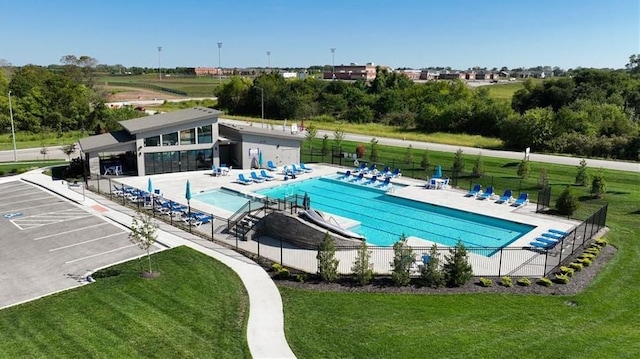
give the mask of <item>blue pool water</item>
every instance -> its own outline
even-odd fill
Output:
[[[234,213],[247,203],[251,198],[240,193],[224,189],[218,189],[210,191],[203,192],[193,196],[192,199],[200,201],[225,210]]]
[[[416,201],[389,195],[382,190],[344,182],[339,180],[327,178],[317,178],[296,183],[279,186],[257,191],[257,193],[274,198],[283,198],[289,195],[307,193],[311,199],[311,206],[315,209],[359,221],[360,225],[349,229],[365,236],[368,243],[381,246],[392,246],[403,233],[407,236],[413,236],[432,241],[448,246],[454,246],[460,238],[467,247],[486,247],[497,248],[506,246],[534,228],[533,226]]]

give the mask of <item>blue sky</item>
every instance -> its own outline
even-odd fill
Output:
[[[201,0],[113,0],[109,1],[49,0],[0,0],[0,11],[3,15],[0,24],[0,58],[18,66],[30,63],[42,65],[55,64],[66,54],[93,56],[101,63],[153,67],[158,67],[158,46],[162,46],[161,61],[163,67],[219,66],[217,42],[222,42],[221,61],[223,67],[267,66],[269,52],[271,67],[303,67],[332,63],[330,48],[335,48],[335,64],[372,62],[397,67],[449,66],[460,69],[478,66],[491,68],[548,65],[564,68],[587,67],[624,67],[630,54],[640,53],[640,1],[636,0],[486,0],[482,1],[442,0],[397,0],[393,1],[363,0]]]

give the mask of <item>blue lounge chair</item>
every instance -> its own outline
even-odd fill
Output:
[[[539,249],[546,249],[544,250],[552,249],[557,244],[549,244],[541,242],[535,241],[528,243],[532,246]]]
[[[272,161],[270,159],[267,163],[267,169],[270,171],[277,171],[278,167],[274,165]]]
[[[265,180],[257,175],[255,171],[253,171],[250,173],[251,179],[252,181],[257,183],[261,183],[265,181]]]
[[[467,197],[476,197],[483,193],[482,192],[481,190],[482,186],[479,184],[475,184],[473,188],[464,196]]]
[[[367,163],[362,162],[364,163],[360,163],[360,165],[354,168],[353,171],[354,172],[361,172],[366,170],[367,164]]]
[[[300,168],[307,173],[311,173],[313,170],[312,168],[308,167],[303,163],[301,161],[300,166]]]
[[[243,174],[241,173],[238,174],[238,180],[237,178],[238,183],[240,183],[244,185],[249,185],[253,183],[254,182],[250,179],[245,178]]]
[[[197,228],[198,228],[203,224],[209,223],[212,219],[213,218],[209,215],[200,215],[202,216],[192,217],[190,221],[192,225],[193,225]]]
[[[338,178],[342,180],[348,179],[352,176],[351,170],[347,170],[341,177]]]
[[[554,240],[560,240],[565,237],[564,236],[552,233],[543,233],[542,236],[548,238],[550,238]]]
[[[364,173],[361,172],[357,177],[350,180],[349,182],[356,183],[362,181],[364,178]]]
[[[385,166],[383,170],[378,173],[378,176],[383,177],[385,177],[391,173],[390,170],[389,166]]]
[[[270,181],[275,179],[275,177],[268,174],[265,170],[261,170],[260,172],[261,178],[262,178],[267,181]]]
[[[511,202],[513,199],[512,195],[512,191],[510,189],[506,189],[504,193],[496,202],[496,203],[500,204],[507,203]]]
[[[391,178],[390,177],[386,177],[382,184],[378,185],[377,188],[385,188],[389,186],[390,186],[390,182]]]
[[[547,238],[541,237],[539,237],[535,239],[536,241],[548,244],[549,245],[554,245],[558,243],[558,240],[555,240]]]
[[[369,180],[364,183],[364,185],[372,185],[376,183],[377,183],[377,176],[373,175],[375,176],[372,176]]]
[[[492,186],[489,186],[486,191],[480,195],[477,196],[477,199],[482,200],[486,199],[490,199],[494,194],[494,190]]]
[[[371,164],[369,167],[364,169],[364,173],[369,174],[367,173],[372,173],[376,170],[376,166],[375,164]]]
[[[298,168],[297,168],[295,164],[292,164],[291,167],[291,171],[295,174],[297,175],[305,173],[307,171],[302,170]]]
[[[568,236],[569,234],[569,232],[559,230],[555,229],[549,229],[548,232],[561,235],[564,236]]]
[[[515,200],[511,206],[518,207],[520,207],[526,205],[529,201],[528,197],[528,193],[521,193],[517,199]]]
[[[214,164],[213,163],[212,170],[212,175],[215,176],[220,176],[222,175],[222,171],[219,167]]]
[[[398,168],[397,167],[394,171],[387,175],[388,177],[397,178],[395,177],[400,177],[401,175],[400,169]]]

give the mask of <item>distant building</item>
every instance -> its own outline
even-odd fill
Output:
[[[397,73],[403,74],[412,80],[419,80],[421,76],[421,71],[419,70],[408,69],[406,70],[398,70]]]
[[[196,66],[195,71],[196,76],[217,75],[221,74],[221,70],[219,68],[215,67],[197,67]]]
[[[365,65],[359,65],[355,63],[351,63],[350,65],[341,65],[335,66],[334,72],[328,71],[324,73],[324,79],[334,79],[332,78],[343,80],[357,80],[361,79],[367,81],[375,79],[377,74],[376,65],[373,63],[368,63]]]
[[[422,70],[420,73],[420,77],[418,77],[422,80],[436,80],[440,78],[440,73],[436,71],[430,70]]]

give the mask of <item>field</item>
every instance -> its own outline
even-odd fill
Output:
[[[240,280],[228,267],[185,246],[152,255],[152,265],[162,273],[157,279],[141,279],[141,262],[136,260],[112,267],[110,272],[118,275],[99,279],[93,284],[0,311],[0,358],[49,358],[60,357],[115,358],[133,357],[148,358],[250,358],[245,331],[248,314],[248,298]]]
[[[60,133],[54,132],[44,132],[36,134],[16,131],[16,148],[20,149],[29,148],[39,148],[53,146],[59,146],[66,145],[77,142],[78,139],[87,136],[87,134],[79,131],[72,131]],[[11,134],[0,134],[0,150],[12,150],[13,146]]]
[[[67,163],[67,161],[55,160],[49,161],[38,161],[16,162],[8,162],[4,163],[0,162],[0,175],[22,173],[32,169],[35,169],[50,166],[58,165]]]
[[[98,87],[108,92],[115,94],[131,89],[139,89],[157,92],[174,97],[213,97],[215,89],[219,84],[219,79],[215,77],[204,76],[200,77],[181,75],[173,75],[159,79],[157,74],[146,74],[144,75],[108,75],[99,76],[96,81]],[[229,80],[222,79],[223,84]]]

